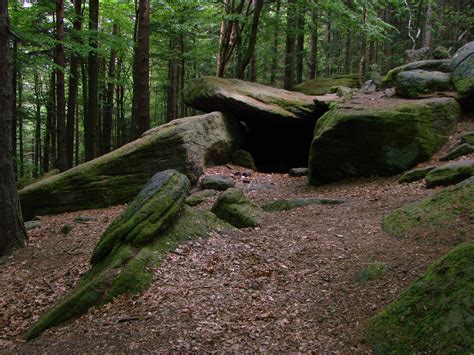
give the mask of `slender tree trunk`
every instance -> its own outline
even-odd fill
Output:
[[[56,107],[57,115],[57,138],[58,136],[57,144],[58,152],[57,154],[58,158],[57,165],[60,171],[66,171],[68,166],[67,149],[66,124],[65,93],[65,79],[64,75],[65,65],[64,42],[64,0],[56,0],[56,37],[57,41],[55,61],[57,66],[56,75],[56,93],[57,97],[56,99],[57,109]]]
[[[431,23],[432,19],[432,4],[431,0],[428,0],[427,8],[426,13],[426,17],[424,29],[423,46],[424,47],[430,48],[431,44],[431,37],[432,27]]]
[[[18,66],[18,42],[15,38],[13,41],[13,58],[12,89],[12,146],[13,166],[16,179],[18,174],[17,167],[17,124],[18,120],[17,101],[17,90],[18,84],[17,86]]]
[[[187,115],[186,110],[187,112],[187,107],[185,104],[184,95],[186,68],[185,47],[185,43],[184,34],[180,34],[180,57],[181,61],[180,66],[180,81],[179,79],[180,87],[180,112],[179,117],[186,117]]]
[[[351,72],[351,63],[350,59],[351,49],[351,44],[352,36],[350,32],[348,31],[346,35],[345,48],[344,68],[344,73],[346,74],[350,74]]]
[[[359,84],[362,85],[365,79],[366,69],[366,61],[367,43],[366,34],[363,30],[361,33],[360,55],[359,68],[358,72],[359,80]],[[363,17],[364,25],[367,21],[367,8],[368,7],[364,6],[363,11]]]
[[[24,142],[23,135],[24,131],[23,126],[23,87],[22,72],[20,69],[18,72],[18,90],[17,113],[18,125],[19,157],[19,176],[25,176],[24,165]]]
[[[167,123],[177,118],[178,100],[178,87],[179,83],[178,72],[177,46],[177,41],[178,37],[176,35],[172,35],[172,37],[169,42],[169,47],[171,54],[171,58],[169,59],[168,74],[169,84],[168,88],[167,103]]]
[[[294,74],[295,40],[295,30],[294,28],[296,24],[296,0],[288,0],[286,34],[285,59],[284,82],[284,88],[288,90],[292,90],[294,83]]]
[[[54,101],[55,89],[54,91],[55,83],[55,76],[54,71],[51,76],[50,89],[46,100],[46,104],[47,116],[46,125],[43,154],[43,172],[45,173],[50,170],[50,165],[52,156],[51,151],[51,143],[53,127],[54,107]]]
[[[12,98],[13,94],[12,89],[11,68],[9,64],[9,49],[10,35],[8,17],[8,5],[7,0],[0,0],[0,79],[0,106],[2,109],[0,111],[0,216],[0,257],[10,252],[12,248],[19,246],[23,246],[27,237],[23,222],[16,188],[15,177],[12,161]]]
[[[108,73],[108,80],[106,98],[106,102],[104,118],[103,123],[103,153],[107,153],[111,151],[112,139],[112,126],[113,120],[114,100],[114,96],[116,60],[116,50],[112,47],[110,55]],[[112,35],[117,37],[118,33],[118,28],[117,23],[113,25]]]
[[[98,26],[99,4],[99,0],[89,0],[89,44],[91,48],[88,58],[88,106],[87,115],[84,122],[84,129],[85,137],[84,141],[85,147],[85,160],[88,161],[94,159],[97,155],[97,120],[99,112],[98,109],[98,96],[99,74],[99,59],[97,51],[98,47]]]
[[[315,6],[318,0],[315,0],[313,6],[311,10],[311,30],[310,45],[309,68],[308,78],[311,80],[316,78],[317,72],[317,67],[318,45],[318,12]]]
[[[68,169],[72,167],[74,162],[73,158],[74,146],[74,138],[75,122],[77,102],[79,79],[79,72],[78,70],[81,59],[81,57],[75,53],[73,53],[71,58],[68,91],[67,117],[66,128],[67,165]],[[82,29],[82,0],[74,0],[75,17],[73,22],[73,26],[75,33],[73,37],[75,42],[79,44],[80,40],[77,35]]]
[[[331,58],[330,48],[331,36],[331,24],[329,18],[329,13],[327,13],[326,25],[325,28],[326,32],[325,41],[325,46],[324,50],[325,54],[325,74],[328,78],[331,74],[331,62],[330,64]]]
[[[306,9],[301,4],[299,9],[298,7],[297,25],[298,33],[297,32],[296,55],[296,84],[300,84],[303,80],[303,62],[304,52],[305,18],[304,13]]]
[[[149,0],[139,0],[139,4],[137,22],[138,20],[137,42],[136,61],[137,65],[136,70],[136,82],[134,86],[134,95],[136,104],[134,117],[135,121],[134,130],[134,137],[137,138],[150,128],[150,104],[149,81],[149,29],[150,15]]]
[[[280,30],[280,16],[281,0],[276,0],[275,21],[275,26],[273,39],[272,54],[272,62],[270,76],[270,85],[275,86],[278,69],[278,49]]]
[[[76,103],[76,108],[75,113],[76,111],[75,128],[75,138],[74,142],[75,146],[75,152],[74,156],[75,160],[75,166],[79,165],[79,151],[80,143],[79,124],[80,119],[79,110],[79,105],[80,104]]]
[[[41,85],[38,73],[35,73],[34,77],[35,93],[35,103],[36,107],[35,116],[35,138],[34,143],[35,141],[34,148],[34,171],[33,176],[36,177],[40,176],[42,174],[41,167]]]

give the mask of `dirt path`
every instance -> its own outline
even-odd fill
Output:
[[[413,281],[420,276],[433,260],[448,250],[449,246],[424,244],[411,240],[398,240],[388,237],[379,227],[382,216],[393,209],[431,194],[437,190],[426,190],[421,183],[399,185],[395,178],[373,179],[357,179],[319,187],[309,187],[305,178],[290,178],[284,175],[252,173],[249,183],[237,183],[257,203],[277,198],[312,197],[344,198],[348,203],[335,206],[312,206],[265,215],[261,228],[237,230],[224,235],[214,234],[207,239],[184,245],[168,256],[160,268],[153,270],[155,278],[152,287],[142,294],[131,298],[123,297],[68,324],[48,331],[34,341],[24,344],[19,336],[35,319],[74,284],[87,267],[88,256],[106,226],[125,207],[119,206],[107,209],[43,217],[41,228],[32,231],[28,247],[13,254],[0,269],[0,351],[69,353],[73,351],[90,352],[149,351],[289,351],[328,350],[333,351],[370,350],[360,339],[366,320],[396,297]],[[375,260],[386,265],[386,273],[377,280],[362,282],[357,280],[358,273]],[[238,180],[237,167],[219,167],[211,169],[207,173],[224,173]],[[97,215],[97,220],[81,224],[73,221],[78,215]],[[58,233],[64,223],[74,223],[74,229],[66,237]],[[78,254],[69,251],[83,241]]]

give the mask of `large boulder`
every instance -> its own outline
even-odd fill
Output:
[[[185,118],[176,120],[148,131],[138,139],[110,153],[29,186],[19,192],[25,219],[29,219],[34,216],[103,207],[126,202],[132,200],[152,175],[158,171],[173,168],[185,174],[192,182],[196,182],[206,166],[228,162],[239,141],[239,128],[234,120],[217,111],[206,115]]]
[[[466,102],[468,109],[473,108],[474,96],[474,41],[468,43],[458,50],[453,57],[451,65],[453,74],[453,84],[462,102]]]
[[[430,188],[438,186],[443,186],[455,184],[472,176],[474,176],[474,159],[450,163],[439,167],[430,171],[425,177],[426,186]]]
[[[452,89],[451,78],[451,74],[436,71],[414,70],[409,71],[403,71],[398,74],[396,80],[396,94],[403,97],[416,98],[441,91],[447,91]]]
[[[393,211],[384,217],[382,226],[385,232],[395,237],[405,239],[413,239],[429,243],[453,245],[463,241],[472,240],[474,237],[474,178],[471,178],[422,200],[404,206]]]
[[[311,146],[309,162],[309,182],[315,185],[325,182],[337,181],[345,177],[378,175],[385,176],[396,174],[406,170],[427,159],[447,142],[448,136],[454,131],[456,122],[460,116],[460,107],[454,98],[431,98],[416,101],[395,99],[386,99],[372,108],[356,103],[346,105],[342,108],[337,108],[326,113],[316,124],[313,142]]]
[[[451,60],[447,59],[448,60],[427,60],[419,61],[400,66],[393,69],[388,72],[384,78],[382,82],[382,86],[387,87],[395,85],[396,78],[399,73],[405,71],[419,70],[430,71],[436,71],[446,73],[451,73]]]
[[[324,78],[318,78],[307,81],[300,84],[294,87],[294,90],[303,93],[307,95],[323,95],[327,94],[340,87],[355,88],[359,88],[359,80],[357,74],[350,75],[345,75],[335,76]]]
[[[473,334],[474,322],[474,241],[457,247],[431,265],[423,276],[414,282],[400,297],[369,321],[364,337],[371,346],[374,353],[379,354],[411,354],[418,353],[451,354],[473,353],[474,345],[474,338]]]
[[[185,98],[188,105],[197,109],[208,112],[217,110],[225,112],[236,113],[236,116],[240,119],[256,120],[261,119],[270,119],[279,121],[284,120],[298,120],[305,119],[314,120],[315,113],[327,110],[328,104],[321,103],[316,104],[313,97],[298,93],[275,88],[259,84],[244,81],[236,79],[226,79],[214,77],[203,77],[189,81],[186,90]]]
[[[84,314],[91,307],[104,305],[120,295],[137,293],[149,287],[153,278],[152,267],[157,267],[164,259],[168,251],[172,250],[184,241],[205,236],[212,231],[233,229],[230,225],[220,220],[212,213],[183,206],[191,185],[187,177],[174,170],[168,170],[155,175],[123,213],[106,230],[94,251],[91,260],[92,267],[80,280],[77,286],[62,300],[35,323],[26,334],[26,339],[35,338],[47,329]]]

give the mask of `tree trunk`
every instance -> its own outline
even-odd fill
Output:
[[[50,88],[46,101],[46,105],[47,115],[45,137],[44,141],[43,158],[43,172],[45,173],[50,170],[51,156],[52,158],[51,151],[51,143],[53,127],[54,105],[54,101],[55,89],[54,91],[55,83],[55,76],[54,71],[51,75]]]
[[[8,17],[8,5],[7,0],[0,0],[0,76],[2,79],[0,82],[0,111],[0,216],[0,257],[10,252],[12,248],[19,246],[23,246],[27,237],[23,222],[17,193],[13,166],[12,145],[12,89],[11,68],[9,64],[9,47],[10,35]]]
[[[149,81],[149,29],[150,15],[149,0],[139,0],[139,4],[137,22],[138,20],[137,40],[136,63],[137,63],[134,87],[135,109],[135,113],[133,116],[135,120],[134,128],[134,137],[137,138],[150,128],[150,104]]]
[[[19,148],[19,176],[25,176],[24,165],[24,145],[23,132],[24,134],[23,125],[23,86],[22,73],[19,68],[18,75],[18,95],[17,108],[18,130],[19,136],[18,134]]]
[[[97,51],[98,47],[98,24],[99,4],[99,0],[90,0],[89,5],[89,44],[91,48],[88,58],[88,104],[87,115],[84,122],[84,130],[85,160],[88,161],[94,159],[97,155],[97,130],[98,104],[99,67],[99,59]]]
[[[103,131],[103,135],[102,139],[103,143],[103,154],[107,153],[111,151],[112,139],[112,127],[114,104],[115,71],[116,65],[116,50],[112,47],[110,55],[108,73],[108,79],[105,110],[102,131]],[[118,25],[114,23],[112,31],[112,36],[117,36],[118,32]]]
[[[56,94],[57,130],[57,146],[58,150],[57,155],[58,156],[57,167],[61,172],[67,170],[68,165],[67,150],[66,127],[65,95],[65,80],[64,75],[65,65],[64,42],[64,0],[56,0],[56,38],[57,42],[56,49],[55,61],[58,68],[56,70]]]
[[[431,24],[432,18],[432,4],[430,0],[428,0],[427,8],[426,12],[426,16],[423,41],[423,47],[425,47],[430,48],[431,42],[431,36],[432,28]]]
[[[78,70],[81,58],[77,53],[73,53],[71,58],[68,91],[68,101],[66,131],[67,162],[67,169],[73,167],[74,137],[75,121],[76,113],[79,77],[79,72]],[[74,31],[76,32],[74,38],[75,43],[80,43],[77,32],[80,32],[82,28],[82,0],[74,0],[75,17],[73,23]]]
[[[363,30],[361,33],[360,55],[359,68],[358,73],[359,79],[359,83],[362,87],[362,85],[365,79],[366,69],[366,61],[367,43],[366,34]],[[368,7],[364,6],[363,11],[363,19],[364,25],[367,21],[367,8]]]
[[[176,35],[172,35],[169,43],[169,47],[171,54],[171,58],[169,59],[168,74],[169,83],[168,87],[167,100],[167,123],[177,118],[178,100],[178,87],[179,83],[178,72],[178,65],[177,52],[178,38]]]
[[[310,45],[309,68],[308,78],[311,80],[316,78],[317,72],[317,67],[318,45],[318,12],[315,7],[317,0],[312,4],[311,15],[311,30]]]
[[[303,68],[304,46],[305,17],[304,15],[305,9],[302,4],[298,9],[297,24],[298,34],[297,32],[296,55],[296,84],[300,84],[303,80]]]
[[[296,23],[296,0],[288,0],[287,17],[286,34],[285,57],[284,84],[284,88],[288,90],[292,90],[294,83],[294,74],[295,40],[295,31],[294,27]]]
[[[13,59],[12,88],[12,147],[13,165],[16,179],[18,174],[17,167],[17,125],[18,119],[17,102],[16,95],[17,91],[18,59],[18,42],[15,38],[13,41]]]
[[[326,77],[329,77],[331,73],[331,65],[330,61],[331,59],[330,51],[331,33],[331,24],[329,20],[329,12],[325,15],[327,16],[326,20],[325,31],[326,29],[325,44],[324,48],[325,60],[325,73]]]
[[[348,31],[346,34],[345,49],[344,68],[344,73],[346,74],[350,74],[351,72],[351,63],[350,59],[351,45],[352,35],[351,37],[351,32]]]
[[[35,97],[35,103],[36,107],[35,118],[35,136],[34,143],[35,141],[34,148],[34,171],[33,176],[38,177],[42,174],[41,167],[41,85],[38,73],[34,73]]]
[[[270,77],[270,85],[275,86],[276,79],[278,70],[278,44],[279,40],[280,20],[280,16],[281,0],[276,0],[275,21],[275,25],[272,50],[272,61]]]

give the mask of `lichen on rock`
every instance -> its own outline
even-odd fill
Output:
[[[245,196],[243,192],[235,188],[230,188],[221,194],[211,209],[218,217],[234,226],[238,228],[255,227],[259,225],[262,212],[261,208],[254,204]]]

